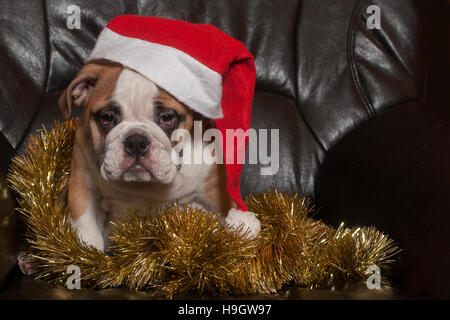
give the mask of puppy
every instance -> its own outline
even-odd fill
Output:
[[[203,130],[212,127],[214,122],[196,113],[144,76],[119,64],[105,60],[95,60],[85,65],[59,98],[58,103],[65,119],[71,118],[72,107],[83,107],[84,111],[78,120],[68,185],[68,203],[70,208],[72,224],[77,231],[80,239],[98,249],[104,252],[108,245],[109,222],[115,216],[125,214],[128,209],[136,209],[144,212],[150,205],[155,208],[163,206],[166,201],[177,201],[222,214],[226,222],[235,227],[240,224],[232,219],[227,221],[226,214],[237,207],[226,191],[226,179],[225,166],[221,164],[187,164],[175,165],[171,159],[171,153],[174,143],[170,138],[175,129],[180,128],[193,131],[194,120],[203,121]],[[249,217],[257,226],[256,235],[259,231],[259,222],[254,215]]]

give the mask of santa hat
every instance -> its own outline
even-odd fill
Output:
[[[183,21],[153,17],[145,17],[130,15],[116,16],[103,30],[97,40],[96,44],[87,61],[98,59],[105,59],[117,62],[138,72],[152,81],[189,107],[207,118],[214,119],[217,128],[223,135],[223,155],[227,159],[226,129],[241,129],[245,132],[250,126],[251,107],[255,82],[255,67],[253,57],[242,43],[211,25],[203,24],[194,24]],[[239,211],[232,209],[226,219],[229,224],[236,226],[242,223],[254,234],[259,232],[259,221],[248,211],[239,191],[240,178],[243,165],[237,163],[236,154],[245,154],[247,139],[245,144],[234,148],[234,162],[229,164],[225,163],[227,178],[227,190],[231,198],[237,203]]]

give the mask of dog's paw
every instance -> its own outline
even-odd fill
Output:
[[[71,224],[74,229],[77,232],[79,240],[80,240],[86,244],[91,246],[97,249],[102,252],[106,251],[105,250],[105,243],[103,235],[103,231],[98,228],[97,223],[94,219],[95,215],[85,214],[82,217],[75,221],[71,220]]]
[[[84,232],[80,232],[80,229],[78,232],[79,239],[87,245],[93,247],[101,252],[105,252],[105,240],[102,235],[101,233],[97,232],[93,234],[91,234]]]
[[[235,209],[231,209],[228,213],[227,217],[225,218],[225,222],[232,228],[236,229],[242,226],[242,231],[248,231],[247,235],[248,235],[250,239],[254,239],[259,233],[261,229],[261,225],[260,222],[254,213],[249,211],[243,211]]]

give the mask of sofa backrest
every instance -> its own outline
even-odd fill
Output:
[[[277,188],[283,191],[295,191],[314,197],[320,174],[320,169],[328,151],[343,137],[362,123],[400,103],[424,98],[425,69],[421,19],[414,0],[282,0],[278,1],[258,0],[253,1],[235,0],[220,1],[198,0],[114,0],[47,0],[43,1],[11,2],[2,1],[0,17],[0,63],[2,74],[0,81],[0,141],[16,150],[24,139],[44,95],[62,91],[72,79],[93,47],[97,36],[110,19],[119,14],[134,14],[158,16],[212,24],[243,42],[255,57],[257,78],[252,127],[256,128],[279,129],[280,164],[278,173],[273,176],[260,176],[260,165],[245,165],[242,181],[242,193],[257,192]],[[381,11],[381,29],[368,30],[367,21],[371,14],[366,11],[370,5],[377,5]],[[68,10],[73,4],[81,9],[81,29],[67,29]]]

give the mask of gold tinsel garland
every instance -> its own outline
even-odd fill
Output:
[[[56,125],[50,133],[44,129],[28,143],[25,156],[14,158],[8,180],[19,197],[19,210],[27,227],[25,237],[28,247],[28,255],[32,260],[36,278],[49,282],[64,285],[68,276],[66,272],[69,265],[76,265],[81,268],[82,287],[99,288],[124,287],[139,290],[145,290],[167,297],[193,291],[210,294],[228,294],[239,295],[261,293],[276,293],[283,285],[290,284],[313,288],[329,288],[343,281],[367,279],[366,269],[375,264],[385,272],[392,265],[399,250],[387,236],[373,228],[346,228],[341,225],[337,230],[310,216],[314,209],[307,199],[294,195],[287,195],[276,191],[250,196],[246,199],[249,210],[255,212],[262,224],[261,234],[254,240],[248,240],[242,235],[227,228],[214,213],[207,212],[184,205],[170,204],[155,217],[139,216],[131,211],[126,218],[116,219],[110,240],[112,244],[107,255],[81,242],[70,225],[69,212],[64,201],[74,139],[75,124],[71,121]]]

